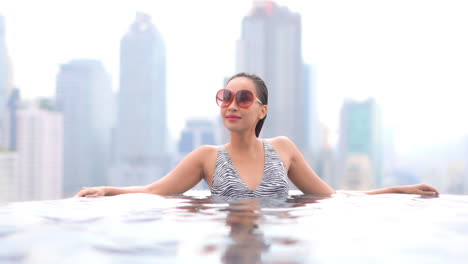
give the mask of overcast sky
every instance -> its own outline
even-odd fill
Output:
[[[466,116],[468,112],[468,4],[463,0],[396,0],[388,1],[368,0],[286,1],[276,1],[301,14],[303,23],[303,56],[306,63],[312,64],[315,70],[320,119],[334,131],[338,128],[338,114],[343,98],[363,99],[374,96],[383,110],[386,126],[394,127],[396,148],[399,153],[406,153],[419,146],[440,142],[468,134],[468,124]],[[113,79],[114,90],[118,90],[119,41],[133,21],[137,10],[151,15],[166,44],[168,64],[168,108],[171,133],[176,137],[189,117],[216,117],[219,111],[213,100],[215,91],[221,88],[224,76],[234,74],[235,54],[235,42],[240,37],[241,21],[252,5],[251,0],[147,1],[45,0],[41,1],[1,0],[0,13],[5,17],[9,52],[14,68],[14,82],[21,90],[24,97],[53,96],[55,91],[55,77],[61,64],[77,58],[92,58],[101,60]]]

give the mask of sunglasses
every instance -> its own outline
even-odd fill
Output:
[[[217,103],[220,107],[225,108],[229,106],[234,99],[235,97],[236,99],[236,103],[239,107],[243,108],[247,108],[251,106],[255,100],[261,104],[263,105],[263,103],[256,97],[252,91],[248,90],[240,90],[235,93],[227,89],[222,89],[217,92],[216,97],[216,101]]]

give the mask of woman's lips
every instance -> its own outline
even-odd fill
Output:
[[[242,118],[239,116],[231,115],[227,115],[229,116],[226,116],[226,119],[231,121],[235,120],[239,120]]]

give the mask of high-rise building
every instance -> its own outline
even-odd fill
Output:
[[[107,174],[110,157],[110,147],[111,129],[113,121],[113,112],[112,103],[113,97],[110,76],[98,60],[74,60],[66,64],[61,65],[57,78],[56,103],[56,108],[63,112],[64,130],[64,192],[66,196],[76,193],[82,186],[95,186],[107,184]]]
[[[323,125],[321,135],[323,135],[319,154],[318,152],[317,158],[313,167],[318,176],[324,180],[328,184],[334,188],[338,188],[337,182],[336,167],[336,159],[335,152],[330,143],[329,139],[330,133],[328,129]]]
[[[194,150],[198,147],[204,145],[214,145],[218,144],[219,140],[219,135],[217,135],[218,130],[217,130],[215,122],[209,120],[197,119],[187,120],[185,127],[181,133],[180,140],[178,146],[178,156],[177,160],[179,161],[189,153]],[[202,180],[194,189],[208,189],[208,185]]]
[[[266,82],[269,92],[269,97],[268,101],[269,109],[266,121],[261,133],[262,137],[287,136],[303,151],[309,151],[310,147],[309,135],[320,130],[309,126],[310,112],[310,103],[314,94],[310,92],[310,74],[303,62],[301,47],[301,18],[299,14],[291,12],[285,7],[278,6],[273,1],[256,1],[249,15],[242,20],[242,32],[237,44],[237,72],[246,72],[253,73],[259,76]]]
[[[209,120],[195,119],[186,121],[186,125],[181,134],[181,137],[179,143],[179,147],[178,151],[181,155],[185,155],[189,153],[198,147],[202,145],[216,145],[218,136],[216,134],[216,128],[215,123]]]
[[[322,152],[322,148],[326,139],[325,138],[325,130],[319,120],[318,109],[318,97],[316,81],[316,71],[313,65],[306,64],[305,67],[304,79],[305,81],[305,98],[307,98],[305,105],[306,110],[305,119],[306,121],[304,125],[307,134],[306,138],[309,149],[306,153],[306,157],[308,157],[310,162],[316,163],[319,158],[319,153]]]
[[[16,150],[17,124],[17,113],[19,105],[20,99],[20,90],[16,88],[11,93],[9,98],[7,108],[8,106],[8,122],[7,129],[8,127],[7,135],[8,143],[7,145],[9,150]]]
[[[28,106],[17,111],[17,144],[18,166],[18,200],[33,200],[56,199],[62,198],[63,164],[63,118],[62,113],[53,110],[48,107],[50,103],[44,99],[33,102]]]
[[[18,164],[17,153],[12,151],[0,150],[0,202],[7,202],[16,201],[18,198],[18,186],[17,182],[18,178]]]
[[[146,184],[158,179],[166,172],[168,165],[168,145],[168,135],[166,97],[166,54],[164,42],[159,32],[153,24],[149,15],[137,13],[136,18],[130,29],[121,40],[120,55],[120,86],[118,98],[117,124],[115,131],[115,151],[111,179],[112,185],[123,185]]]
[[[342,179],[340,183],[353,182],[348,186],[359,186],[363,188],[370,188],[381,185],[382,138],[381,114],[377,105],[373,98],[363,102],[359,102],[350,100],[346,100],[343,105],[341,111],[341,115],[339,141],[339,156]],[[362,178],[359,178],[361,174]]]
[[[8,59],[6,43],[5,36],[5,26],[4,17],[0,14],[0,149],[6,149],[8,146],[8,144],[6,136],[8,128],[7,127],[7,104],[11,82],[10,78],[11,78],[9,63]]]

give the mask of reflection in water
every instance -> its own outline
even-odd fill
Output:
[[[227,208],[220,211],[227,211],[226,223],[230,228],[229,235],[232,241],[225,251],[222,258],[222,263],[262,263],[262,253],[266,253],[270,249],[270,244],[266,241],[265,236],[261,229],[260,224],[264,215],[261,209],[266,207],[279,208],[290,208],[304,206],[309,203],[316,203],[317,201],[329,197],[293,196],[291,198],[275,199],[241,199],[237,202],[231,202]],[[277,242],[283,244],[294,244],[296,241],[286,238],[281,239],[275,238],[273,242]],[[287,211],[285,212],[280,212],[281,217],[287,218],[291,217]],[[216,196],[212,198],[216,201]]]
[[[140,194],[133,194],[111,197],[70,199],[42,202],[25,202],[0,205],[0,263],[59,263],[66,259],[71,263],[84,263],[90,260],[94,263],[322,263],[375,263],[376,257],[390,263],[396,262],[455,263],[468,259],[466,248],[468,242],[467,215],[468,196],[443,196],[436,199],[407,195],[392,194],[375,196],[338,194],[331,197],[321,197],[305,195],[292,195],[284,198],[252,199],[239,199],[211,196],[207,192],[191,195],[159,196]],[[410,234],[403,239],[400,234]],[[433,254],[427,255],[429,249]]]
[[[302,207],[326,198],[330,198],[330,196],[312,196],[300,195],[287,197],[267,198],[256,199],[248,198],[234,198],[218,196],[193,197],[185,195],[172,195],[165,198],[184,200],[175,207],[183,222],[189,217],[212,216],[217,216],[210,220],[222,221],[228,228],[228,241],[224,246],[213,244],[209,241],[204,241],[202,248],[199,252],[205,255],[211,254],[220,250],[222,251],[220,258],[221,263],[262,263],[262,256],[268,253],[272,244],[278,244],[284,246],[294,246],[298,241],[290,237],[277,235],[268,237],[267,239],[261,227],[261,222],[267,220],[264,218],[268,216],[279,219],[293,219],[298,217],[289,214],[289,211],[297,207]],[[274,211],[278,209],[283,209],[285,210]]]
[[[226,224],[231,227],[229,235],[232,239],[232,243],[228,247],[224,253],[222,259],[222,263],[261,263],[261,252],[268,250],[269,246],[265,241],[264,235],[259,228],[258,222],[262,215],[259,213],[260,207],[257,200],[253,199],[248,199],[239,204],[232,204],[225,210],[229,212],[226,219]]]

